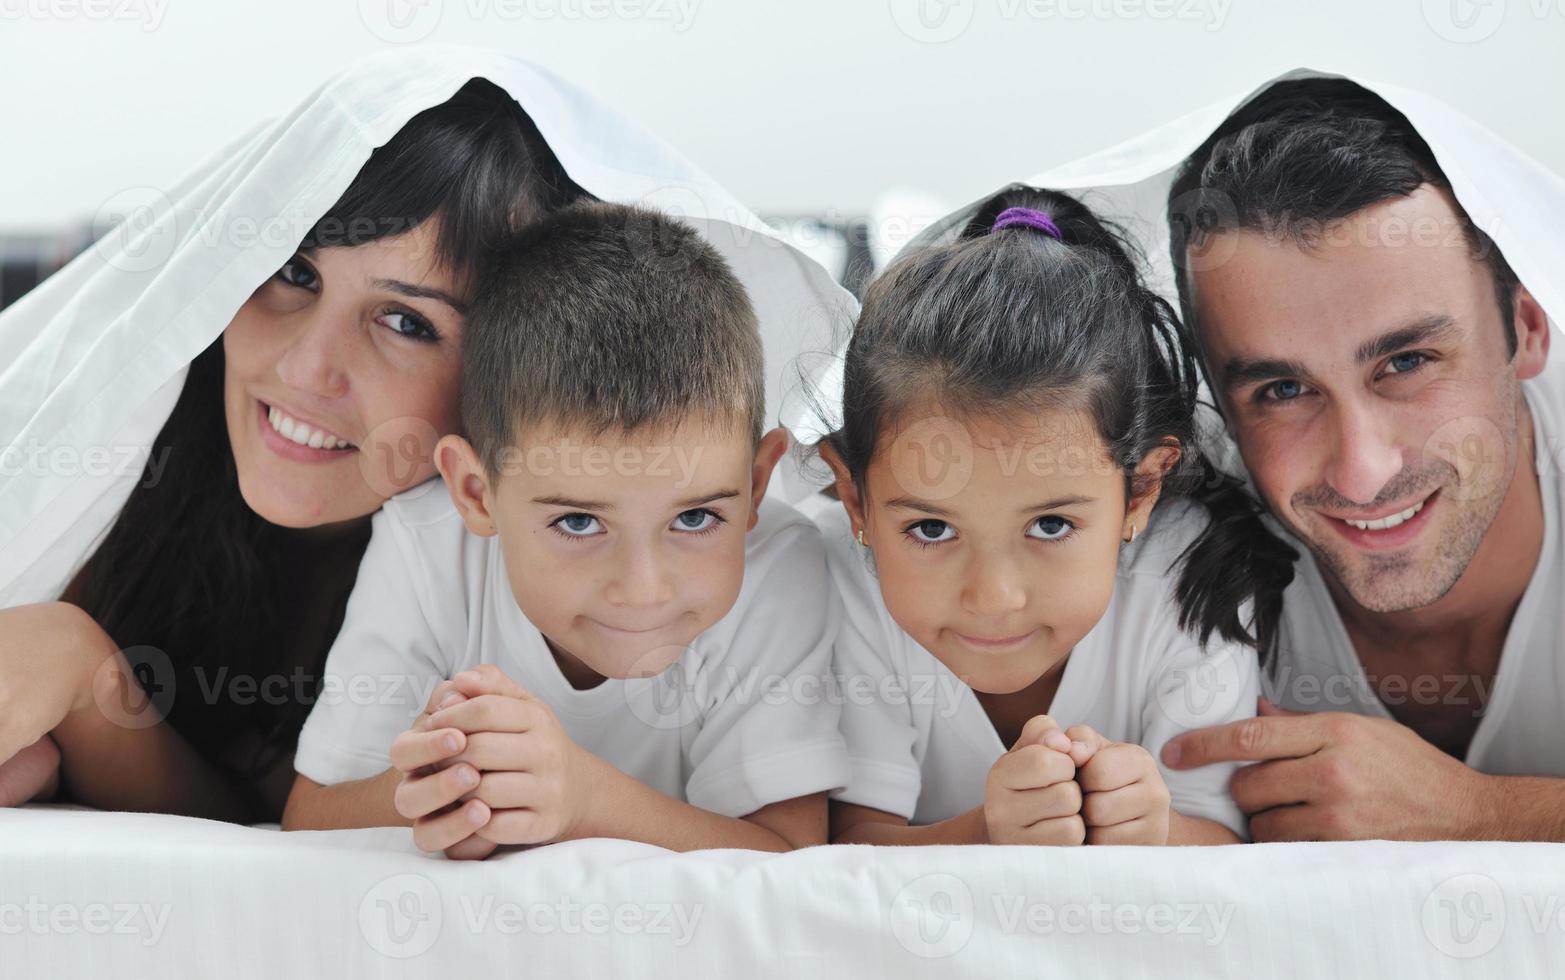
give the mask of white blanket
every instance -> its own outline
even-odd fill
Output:
[[[502,977],[893,977],[1074,978],[1090,977],[1527,978],[1557,976],[1565,955],[1565,845],[1359,843],[1230,846],[1222,848],[822,847],[781,855],[731,850],[680,855],[647,845],[605,840],[570,842],[464,864],[418,854],[404,829],[289,833],[173,817],[32,808],[0,812],[0,972],[7,977],[424,977],[483,980]]]

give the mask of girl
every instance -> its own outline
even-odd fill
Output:
[[[848,611],[834,651],[854,775],[833,803],[833,840],[863,843],[1219,843],[1242,839],[1244,820],[1226,792],[1232,766],[1180,772],[1159,768],[1155,753],[1176,732],[1254,715],[1258,690],[1256,650],[1270,645],[1294,553],[1267,533],[1236,482],[1218,475],[1194,450],[1197,374],[1168,305],[1145,287],[1128,246],[1079,202],[1062,194],[1015,186],[986,202],[954,242],[920,249],[894,263],[869,289],[845,357],[841,426],[819,443],[843,507],[823,515],[832,572]]]

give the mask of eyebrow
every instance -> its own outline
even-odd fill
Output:
[[[927,512],[943,518],[953,516],[951,512],[928,502],[913,497],[903,496],[886,501],[885,506],[889,507]],[[1095,498],[1082,495],[1068,495],[1048,500],[1031,506],[1019,508],[1020,512],[1029,513],[1094,502]]]
[[[430,299],[444,303],[460,314],[466,316],[466,303],[444,291],[393,279],[375,279],[372,284],[377,288],[393,292],[409,298]]]
[[[541,505],[567,508],[583,511],[612,511],[617,508],[611,502],[578,499],[555,495],[547,495],[533,498],[532,503]],[[737,498],[740,494],[737,489],[722,489],[709,494],[676,502],[674,506],[686,510],[721,500]]]
[[[1455,323],[1451,318],[1442,314],[1431,314],[1415,321],[1407,326],[1390,331],[1361,345],[1355,353],[1355,360],[1361,364],[1374,361],[1406,348],[1449,338],[1455,331]],[[1286,378],[1309,378],[1310,371],[1300,362],[1284,359],[1254,359],[1235,357],[1225,363],[1223,375],[1224,388],[1230,390],[1247,384]]]

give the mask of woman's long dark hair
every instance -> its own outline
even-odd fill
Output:
[[[1265,660],[1275,643],[1283,590],[1292,578],[1296,551],[1265,529],[1258,505],[1236,480],[1219,472],[1200,451],[1194,424],[1199,380],[1192,354],[1180,344],[1177,316],[1167,302],[1143,284],[1137,253],[1124,236],[1069,195],[1016,184],[985,202],[953,243],[922,248],[897,261],[869,286],[846,354],[840,426],[827,438],[860,488],[881,434],[910,400],[932,393],[960,412],[995,412],[1079,404],[1090,414],[1126,480],[1127,500],[1150,489],[1134,480],[1135,470],[1150,451],[1177,441],[1182,460],[1161,484],[1164,497],[1183,495],[1199,500],[1210,514],[1210,524],[1182,556],[1176,592],[1183,627],[1196,633],[1204,645],[1213,633],[1256,646]],[[990,231],[1000,213],[1015,206],[1047,212],[1060,231],[1059,240],[1027,226]],[[1254,600],[1248,623],[1240,612],[1245,600]]]
[[[330,553],[355,569],[369,536],[367,524],[330,542],[269,524],[247,506],[240,493],[224,413],[224,362],[221,337],[193,361],[177,404],[157,437],[148,467],[105,538],[62,597],[86,610],[122,649],[158,705],[164,705],[153,685],[174,684],[168,722],[210,760],[222,766],[240,740],[259,747],[234,773],[247,780],[259,777],[290,751],[318,690],[327,647],[297,650],[295,625],[303,603],[318,602],[297,570]],[[488,82],[474,80],[447,102],[416,115],[389,143],[375,151],[347,190],[301,243],[315,247],[349,247],[401,233],[439,214],[438,252],[449,268],[466,278],[481,264],[485,252],[523,224],[581,197],[532,123],[508,95]],[[228,684],[237,679],[259,684],[272,678],[271,696],[227,697]],[[339,627],[352,579],[344,583],[327,621],[327,646]],[[166,460],[161,475],[152,465]]]

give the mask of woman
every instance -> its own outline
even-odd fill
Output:
[[[458,94],[415,115],[380,146],[271,273],[240,305],[218,338],[206,337],[123,505],[101,535],[90,533],[92,506],[55,500],[22,517],[20,539],[66,510],[65,551],[87,538],[56,601],[14,604],[0,610],[0,760],[0,804],[60,793],[73,801],[106,808],[155,810],[242,821],[277,820],[290,785],[293,740],[319,689],[320,674],[367,541],[369,517],[388,496],[431,478],[433,440],[456,428],[462,315],[483,250],[522,224],[589,192],[567,175],[565,162],[597,196],[649,200],[666,184],[710,214],[731,224],[762,226],[670,150],[524,63],[479,52],[413,52],[365,61],[322,89],[332,105],[353,107],[327,125],[308,125],[322,94],[274,127],[269,138],[339,173],[356,125],[387,127],[388,106],[432,105],[442,81]],[[209,232],[222,209],[209,204],[183,215],[180,242],[156,263],[131,264],[127,247],[96,273],[114,280],[102,292],[134,295],[137,310],[183,313],[211,292],[181,293],[168,280],[234,277],[264,257],[264,247],[236,247],[228,231]],[[815,302],[823,324],[840,297],[819,268],[800,272],[797,256],[769,240],[737,264],[765,319]],[[247,177],[277,176],[265,143],[253,140],[236,151],[239,167],[187,185],[243,195]],[[40,330],[82,329],[59,294],[88,274],[68,267],[52,296],[28,297],[0,321],[0,354],[10,326],[54,301],[60,310]],[[28,571],[10,581],[0,567],[0,595],[13,596],[48,563],[42,547]],[[270,214],[309,207],[297,197],[273,197]],[[42,418],[69,383],[68,377],[37,400]],[[161,342],[162,319],[146,319],[147,348]],[[305,197],[323,188],[290,172]],[[520,91],[534,116],[517,107]]]

